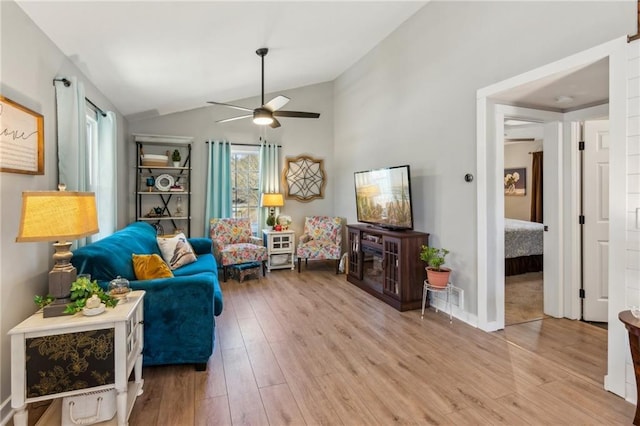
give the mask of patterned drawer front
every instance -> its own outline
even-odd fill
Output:
[[[26,362],[27,398],[36,397],[115,383],[114,372],[114,338],[115,332],[113,328],[91,331],[54,335],[26,339]]]

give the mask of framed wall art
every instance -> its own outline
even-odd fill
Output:
[[[526,167],[521,167],[519,168],[506,168],[504,171],[504,194],[510,196],[526,196]]]
[[[317,198],[324,198],[324,188],[326,184],[326,176],[323,165],[323,160],[304,155],[294,157],[287,157],[285,160],[285,167],[283,173],[283,178],[285,189],[285,197],[292,198],[305,203]]]
[[[40,175],[44,174],[44,120],[43,116],[0,95],[0,171],[5,172]]]

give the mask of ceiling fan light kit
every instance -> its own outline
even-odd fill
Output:
[[[257,108],[254,112],[253,122],[256,124],[261,125],[268,125],[272,124],[274,120],[273,119],[271,111],[268,110],[264,108]]]
[[[256,54],[261,57],[261,106],[254,109],[223,103],[212,101],[207,102],[209,103],[227,107],[251,113],[239,116],[216,121],[222,123],[233,121],[240,119],[252,117],[255,124],[260,125],[269,125],[273,128],[280,127],[280,122],[274,117],[311,118],[319,118],[320,114],[316,113],[295,111],[279,111],[290,99],[288,97],[280,95],[275,97],[265,104],[264,99],[264,57],[268,52],[268,48],[261,48],[256,50]]]

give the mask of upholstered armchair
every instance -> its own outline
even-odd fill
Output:
[[[296,250],[299,274],[301,269],[301,260],[305,259],[305,266],[309,260],[322,260],[335,259],[336,263],[336,273],[339,273],[339,264],[341,256],[342,224],[342,219],[338,217],[318,216],[305,217],[304,232],[300,238]]]
[[[218,264],[222,266],[223,272],[223,281],[226,281],[228,274],[228,268],[234,265],[252,262],[257,262],[261,263],[263,276],[265,275],[267,255],[267,250],[262,244],[262,239],[252,236],[250,222],[248,218],[214,218],[210,220],[210,235],[213,245],[213,251]]]

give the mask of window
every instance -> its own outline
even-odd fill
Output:
[[[96,205],[98,212],[99,233],[88,237],[88,241],[95,242],[113,233],[116,227],[116,195],[115,172],[116,168],[115,145],[115,133],[109,129],[109,119],[102,119],[95,110],[87,106],[85,111],[86,135],[84,158],[88,159],[84,163],[85,170],[80,171],[86,181],[85,190],[95,193]]]
[[[86,110],[86,158],[88,158],[86,165],[87,168],[86,173],[87,179],[88,177],[87,186],[88,190],[92,192],[96,192],[96,202],[98,202],[97,183],[98,141],[98,124],[96,114],[97,113],[88,107]]]
[[[230,162],[232,197],[232,217],[237,218],[250,218],[253,234],[257,236],[258,228],[258,221],[260,204],[259,177],[260,179],[259,154],[259,147],[253,147],[232,145]]]

